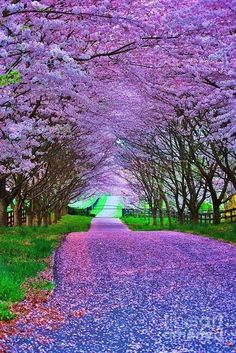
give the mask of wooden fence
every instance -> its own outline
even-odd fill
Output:
[[[12,211],[8,211],[7,214],[7,226],[14,226],[14,212]],[[26,212],[23,208],[21,211],[21,220],[22,224],[26,224]]]
[[[122,216],[130,216],[150,218],[151,214],[149,209],[141,209],[127,208],[123,208],[122,211]],[[231,223],[236,222],[236,208],[224,211],[220,211],[221,221],[222,223],[226,222]],[[199,214],[199,223],[206,224],[213,223],[213,212],[203,212]],[[7,211],[7,226],[14,226],[14,211]],[[84,210],[79,210],[85,214],[89,214],[96,205],[98,201],[97,199],[94,204]],[[190,213],[185,212],[184,215],[184,223],[191,223]],[[21,218],[22,224],[26,224],[26,212],[23,208],[21,214]],[[172,211],[172,218],[178,219],[177,211]],[[163,211],[163,217],[167,216],[165,211]]]
[[[136,208],[138,209],[132,208],[123,208],[122,211],[122,215],[123,217],[127,216],[144,217],[151,217],[151,213],[149,209],[144,209]]]
[[[146,209],[137,209],[131,208],[127,209],[127,208],[122,210],[122,214],[125,218],[125,216],[145,217],[151,217],[151,215],[150,210]],[[227,222],[230,223],[236,222],[236,208],[232,208],[234,209],[220,211],[220,215],[221,223]],[[200,213],[199,214],[199,223],[204,224],[214,223],[213,222],[213,216],[214,216],[213,212],[202,212]],[[191,223],[191,217],[190,213],[186,212],[184,214],[184,222],[187,223]],[[172,218],[178,219],[178,215],[176,211],[172,210],[171,214]],[[163,217],[167,216],[165,211],[163,211]]]

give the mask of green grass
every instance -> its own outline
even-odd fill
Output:
[[[172,229],[177,230],[184,232],[196,234],[198,234],[211,237],[216,239],[220,239],[226,241],[236,243],[236,224],[234,223],[222,223],[218,225],[208,224],[202,224],[196,225],[192,224],[186,225],[181,225],[177,224],[172,226]]]
[[[15,318],[16,315],[13,313],[12,313],[10,309],[11,303],[3,302],[0,301],[0,320],[10,320],[14,318]]]
[[[55,284],[52,282],[41,278],[37,278],[31,283],[31,287],[35,290],[46,290],[50,291],[54,289],[55,288]]]
[[[128,216],[124,217],[121,217],[121,220],[128,225],[129,228],[133,230],[138,231],[147,230],[145,231],[159,230],[163,229],[163,227],[160,226],[160,222],[158,218],[157,222],[157,226],[153,226],[152,224],[152,220],[147,217],[146,218],[142,217]],[[168,229],[168,219],[166,218],[164,218],[164,227],[166,229]]]
[[[121,218],[122,216],[122,212],[123,204],[121,203],[120,202],[117,206],[116,211],[115,218]]]
[[[168,224],[168,220],[166,217],[164,220],[164,227],[161,227],[159,221],[157,226],[153,226],[148,222],[148,218],[140,217],[141,218],[131,216],[127,216],[120,219],[127,224],[130,229],[137,231],[171,230],[174,230],[184,232],[197,234],[211,237],[217,239],[222,239],[222,240],[236,243],[236,223],[222,223],[218,225],[208,224],[197,224],[199,225],[189,224],[181,225],[174,221],[170,227]]]
[[[89,207],[94,204],[97,199],[97,197],[93,196],[95,197],[91,197],[87,199],[75,202],[71,204],[68,205],[73,208],[84,209],[88,207]]]
[[[96,216],[104,207],[106,203],[108,196],[106,195],[102,195],[99,199],[99,200],[96,206],[92,209],[91,213]]]
[[[72,204],[69,204],[69,207],[73,209],[78,210],[78,212],[74,212],[79,214],[79,211],[79,210],[84,209],[92,205],[93,205],[97,198],[98,197],[92,197],[88,199],[83,201],[79,201]],[[95,216],[103,209],[106,203],[108,196],[104,194],[105,195],[100,196],[98,202],[96,206],[92,209],[91,214]]]
[[[61,221],[57,225],[53,225],[46,227],[4,227],[0,228],[0,312],[0,320],[12,319],[13,315],[10,311],[11,304],[25,298],[25,290],[22,285],[31,277],[36,277],[38,272],[45,269],[47,267],[45,259],[50,256],[55,248],[59,246],[63,234],[74,231],[87,231],[93,218],[84,216],[74,216],[68,215],[63,217]],[[36,280],[31,284],[40,288],[49,290],[53,288],[52,282]]]

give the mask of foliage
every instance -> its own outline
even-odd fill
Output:
[[[82,209],[68,206],[68,214],[71,215],[80,215],[84,213],[85,211]]]
[[[99,198],[98,202],[94,208],[92,209],[91,214],[97,216],[95,215],[99,215],[97,214],[102,211],[106,203],[107,199],[107,195],[103,195]]]
[[[93,196],[95,197],[92,197],[82,200],[77,201],[73,203],[70,203],[69,205],[71,208],[84,209],[90,206],[92,206],[97,199],[97,197]]]
[[[202,212],[212,212],[212,204],[208,201],[204,201],[200,207],[199,211]]]
[[[154,218],[164,203],[167,210],[173,206],[181,213],[188,209],[194,222],[198,221],[198,211],[205,199],[213,203],[215,224],[219,221],[219,209],[228,194],[235,192],[236,182],[235,130],[236,122],[235,85],[236,81],[235,16],[234,0],[191,1],[187,0],[160,1],[157,6],[156,1],[99,1],[95,4],[90,0],[79,3],[73,0],[11,1],[0,0],[0,70],[2,77],[10,72],[20,72],[21,78],[17,84],[1,86],[0,107],[0,140],[1,146],[0,169],[0,205],[2,209],[0,224],[6,224],[5,210],[17,196],[17,208],[27,200],[29,204],[27,211],[33,224],[46,222],[50,212],[59,213],[70,201],[95,192],[99,189],[111,191],[119,184],[115,175],[117,171],[126,181],[125,185],[118,185],[123,189],[127,186],[132,192],[136,191],[148,203]]]
[[[2,87],[6,86],[10,84],[16,84],[20,82],[21,78],[21,77],[18,71],[13,70],[8,73],[3,75],[0,75],[0,87]]]

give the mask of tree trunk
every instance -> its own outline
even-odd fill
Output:
[[[157,210],[156,209],[152,209],[151,212],[152,212],[152,216],[153,226],[156,226],[157,224]]]
[[[167,215],[168,219],[168,223],[170,227],[172,224],[172,218],[171,211],[169,205],[167,206],[166,204]]]
[[[22,224],[22,201],[21,203],[18,197],[16,197],[16,203],[17,204],[13,205],[14,218],[14,226],[21,226]]]
[[[54,210],[54,212],[53,223],[56,224],[58,223],[58,215],[56,210]]]
[[[21,226],[22,224],[22,215],[21,208],[19,208],[15,206],[13,210],[14,214],[14,226]]]
[[[35,213],[32,217],[32,226],[37,226],[38,225],[38,221],[36,216]]]
[[[221,200],[218,198],[216,193],[215,190],[212,190],[211,192],[211,196],[213,207],[213,224],[219,224],[221,219],[220,210]]]
[[[57,224],[60,218],[60,212],[59,208],[55,208],[54,211],[54,221],[53,219],[54,224]]]
[[[32,227],[33,225],[33,202],[32,199],[26,209],[26,225]]]
[[[33,217],[31,212],[29,212],[28,214],[27,212],[26,221],[26,225],[28,226],[32,226],[33,224]]]
[[[42,220],[43,220],[41,215],[39,214],[38,213],[36,217],[37,221],[37,225],[39,228],[42,224]]]
[[[220,210],[220,206],[219,204],[215,204],[214,206],[213,204],[213,224],[220,224],[221,218]]]
[[[42,225],[44,226],[48,226],[48,214],[44,214],[46,215],[43,215],[42,220]]]
[[[163,227],[164,225],[163,215],[163,211],[162,208],[159,208],[159,212],[160,222],[160,226]]]
[[[182,210],[178,210],[178,220],[181,226],[182,225],[183,225],[185,220],[184,217],[184,212]]]
[[[170,206],[168,200],[165,196],[164,194],[163,197],[162,195],[166,208],[166,210],[168,221],[169,226],[171,226],[172,222],[171,215],[171,211]]]
[[[64,216],[68,214],[68,207],[67,206],[63,206],[61,210],[61,215]]]
[[[42,218],[40,214],[34,214],[32,218],[32,225],[35,226],[41,226],[42,222]]]
[[[195,210],[190,210],[191,220],[193,224],[198,224],[199,222],[199,218],[198,209],[193,209]]]
[[[52,223],[51,212],[49,212],[48,215],[48,225],[51,225]]]
[[[6,202],[4,201],[6,200],[0,199],[0,226],[7,226],[7,206],[8,206]]]
[[[58,212],[58,219],[59,221],[62,217],[61,209],[59,207]]]

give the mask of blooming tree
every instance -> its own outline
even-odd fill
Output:
[[[20,207],[15,207],[17,213],[27,199],[31,204],[28,210],[31,215],[37,210],[39,218],[46,217],[54,207],[65,204],[71,199],[91,188],[98,188],[105,180],[115,180],[112,176],[116,161],[114,157],[117,151],[116,137],[135,142],[136,149],[154,133],[156,144],[152,144],[151,154],[159,156],[160,126],[165,131],[166,141],[184,136],[184,154],[189,161],[193,173],[186,173],[187,165],[181,165],[181,152],[178,156],[179,161],[172,164],[178,186],[184,180],[180,210],[188,207],[196,219],[198,210],[205,197],[215,198],[217,213],[230,184],[236,187],[235,132],[235,84],[236,80],[235,25],[236,9],[234,0],[180,0],[161,0],[157,3],[148,1],[96,1],[88,0],[81,3],[75,0],[58,1],[54,0],[30,1],[25,0],[7,1],[0,0],[0,142],[1,146],[0,167],[0,224],[6,224],[6,207],[16,199]],[[161,181],[166,173],[164,165],[156,164]],[[150,161],[150,148],[146,148],[145,169]],[[163,199],[173,180],[164,189],[159,187]],[[69,171],[62,168],[67,162],[67,155]],[[221,185],[221,196],[215,185]],[[170,152],[168,160],[176,159]],[[189,194],[183,198],[186,186]],[[204,177],[202,168],[208,172]],[[210,174],[214,170],[214,175],[210,180]],[[108,171],[108,164],[110,177],[106,178]]]

